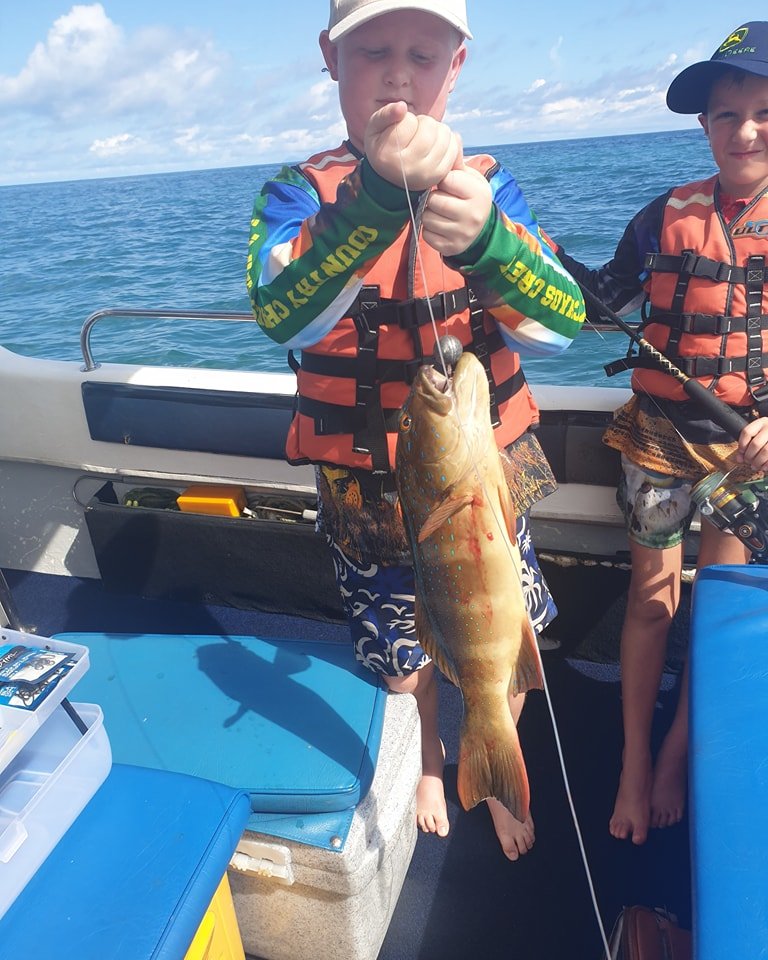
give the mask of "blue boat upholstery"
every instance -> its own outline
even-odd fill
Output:
[[[711,566],[698,573],[693,592],[690,667],[690,810],[693,887],[694,953],[696,960],[768,957],[768,898],[766,894],[765,865],[768,860],[768,833],[765,827],[768,798],[768,725],[765,718],[768,688],[768,570],[765,566]]]
[[[252,812],[250,827],[304,842],[325,847],[333,836],[346,837],[352,811],[370,789],[380,748],[387,692],[372,673],[355,662],[347,642],[329,640],[274,639],[244,636],[73,633],[59,635],[89,648],[90,668],[77,687],[80,696],[102,705],[114,761],[202,776],[249,792]]]
[[[213,782],[168,772],[115,764],[107,779],[22,892],[0,922],[0,956],[36,960],[181,960],[185,955],[224,874],[247,821],[251,806],[245,793]]]

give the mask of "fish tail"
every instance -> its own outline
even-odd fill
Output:
[[[492,797],[500,801],[517,820],[524,821],[529,813],[530,790],[527,773],[515,724],[510,714],[508,723],[500,730],[495,731],[489,726],[475,724],[474,728],[463,725],[460,739],[457,783],[459,798],[465,810],[469,810],[483,800]]]

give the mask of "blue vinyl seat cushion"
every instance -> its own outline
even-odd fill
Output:
[[[697,960],[768,956],[768,898],[766,894],[765,865],[768,860],[768,832],[765,827],[768,802],[768,724],[765,719],[768,702],[768,569],[764,566],[711,566],[698,573],[693,592],[690,664],[690,811],[693,884],[694,952]]]
[[[44,960],[180,960],[185,955],[222,878],[251,812],[246,793],[208,781],[168,772],[115,764],[106,780],[0,921],[0,956]]]
[[[249,636],[72,633],[59,635],[89,647],[90,668],[78,686],[78,696],[101,704],[115,761],[197,775],[248,791],[255,813],[304,815],[353,810],[372,783],[382,732],[386,692],[371,672],[356,664],[348,644],[335,641],[276,640]]]

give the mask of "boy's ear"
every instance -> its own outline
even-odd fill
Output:
[[[451,69],[449,85],[449,92],[453,91],[462,67],[467,57],[467,49],[466,44],[462,42],[455,52],[451,65]]]
[[[331,77],[334,81],[338,81],[338,49],[336,45],[330,41],[328,30],[323,30],[319,37],[319,43],[327,69]]]
[[[707,115],[702,113],[698,115],[698,121],[704,130],[708,138],[709,134],[708,120]]]

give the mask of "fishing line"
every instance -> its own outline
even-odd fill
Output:
[[[610,949],[598,902],[581,829],[576,811],[566,767],[563,750],[540,649],[535,642],[536,655],[538,659],[544,692],[554,734],[556,748],[568,803],[574,825],[594,911],[607,960],[610,960]],[[431,296],[424,267],[419,240],[419,229],[411,200],[408,181],[404,165],[398,129],[395,125],[395,134],[401,171],[416,248],[416,255],[420,266],[430,319],[436,344],[435,351],[442,367],[445,378],[450,379],[431,302]],[[511,560],[525,601],[521,569],[519,570],[507,530],[494,509],[490,510]],[[455,402],[455,397],[451,394],[452,408],[467,450],[471,460],[471,447]],[[493,503],[477,466],[473,461],[472,466],[487,502]],[[523,604],[532,630],[537,637],[527,604]],[[522,551],[518,550],[522,567]],[[442,253],[439,259],[444,268]]]

